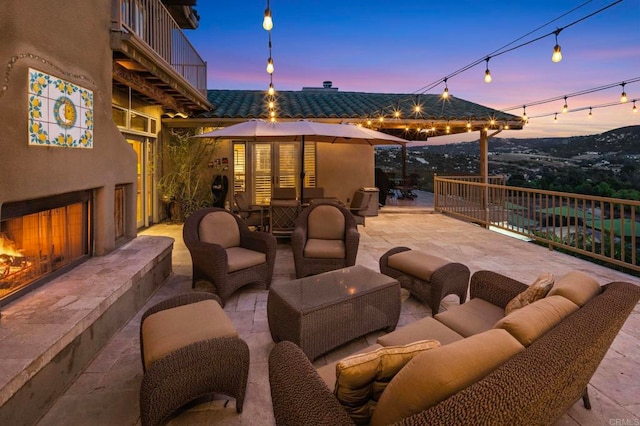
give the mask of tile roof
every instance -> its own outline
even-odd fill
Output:
[[[412,126],[429,124],[440,125],[452,123],[452,133],[466,131],[466,123],[470,121],[474,123],[474,131],[484,126],[493,118],[499,123],[509,123],[511,129],[522,129],[520,117],[509,114],[452,96],[444,102],[439,95],[431,94],[414,95],[405,94],[345,92],[334,89],[313,89],[297,91],[279,91],[276,95],[278,119],[300,119],[363,122],[369,118],[374,121],[373,126],[379,130],[390,132]],[[257,118],[267,118],[266,95],[262,90],[208,90],[208,99],[215,109],[202,114],[198,118],[208,118],[221,121]],[[385,116],[384,124],[379,122],[380,114]],[[394,111],[400,111],[399,118],[394,118]],[[415,107],[420,104],[420,113],[415,113]]]

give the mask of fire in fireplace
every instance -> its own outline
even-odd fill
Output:
[[[73,266],[90,254],[90,228],[89,224],[90,202],[90,191],[81,192],[16,203],[8,203],[2,207],[2,217],[0,221],[0,299],[12,299],[46,278],[50,277],[57,271],[63,271]]]

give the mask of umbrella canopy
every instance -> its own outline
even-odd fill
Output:
[[[364,144],[372,145],[387,144],[403,145],[410,141],[392,135],[351,124],[341,124],[321,123],[304,120],[285,122],[277,122],[273,123],[258,119],[252,119],[247,121],[199,135],[195,137],[222,139],[240,139],[252,141],[301,141],[305,139],[318,142],[339,143]]]

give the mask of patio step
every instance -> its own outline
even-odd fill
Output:
[[[94,257],[2,308],[0,329],[0,425],[31,425],[36,423],[55,401],[94,358],[104,346],[141,308],[172,272],[173,239],[168,237],[140,236],[105,256]]]

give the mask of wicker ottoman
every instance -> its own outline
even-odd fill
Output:
[[[267,311],[269,326],[272,338],[276,342],[288,340],[297,344],[310,360],[349,341],[380,329],[385,329],[389,332],[394,330],[398,322],[401,306],[399,281],[362,266],[357,265],[283,283],[275,283],[270,287],[267,304]]]
[[[222,309],[219,297],[209,293],[194,292],[177,296],[161,302],[150,308],[143,314],[140,330],[141,355],[144,374],[140,392],[140,409],[142,425],[156,425],[161,423],[177,409],[198,398],[214,393],[220,393],[236,398],[236,412],[241,413],[245,394],[249,365],[249,350],[247,344],[239,338],[233,325]]]
[[[405,247],[396,247],[385,253],[379,260],[380,269],[381,273],[397,279],[403,288],[407,289],[411,294],[423,303],[431,307],[432,316],[439,312],[440,302],[446,295],[453,294],[459,296],[460,304],[465,302],[469,283],[470,271],[465,265],[448,261],[439,257]]]

